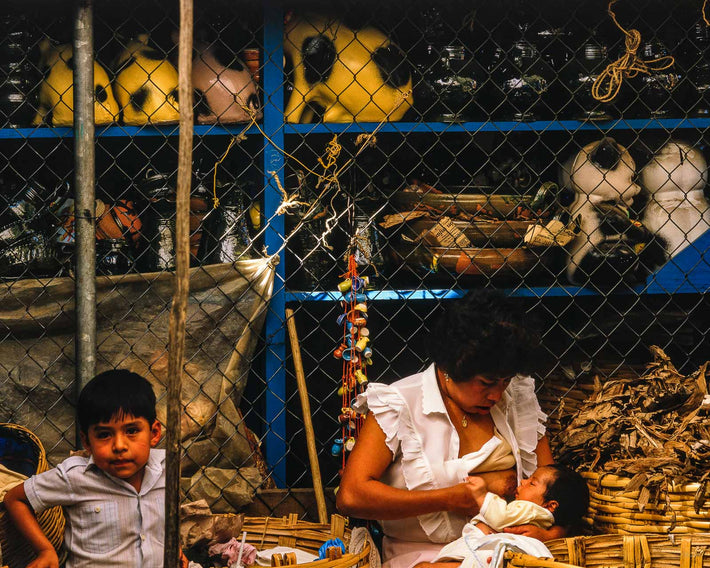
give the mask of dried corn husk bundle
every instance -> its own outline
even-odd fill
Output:
[[[684,377],[677,371],[666,354],[659,347],[651,346],[654,362],[649,364],[646,372],[639,378],[628,377],[610,380],[602,384],[597,381],[593,394],[583,403],[570,423],[558,435],[559,460],[579,470],[606,472],[631,479],[623,490],[627,492],[638,491],[638,507],[642,511],[648,502],[657,503],[668,499],[669,488],[699,482],[694,507],[697,512],[704,504],[710,457],[710,414],[707,403],[707,362],[692,374]]]
[[[639,365],[621,364],[609,362],[597,362],[593,365],[586,361],[581,368],[575,368],[571,366],[563,366],[545,376],[537,393],[538,400],[547,417],[546,426],[547,435],[552,445],[554,454],[558,455],[561,450],[560,432],[566,429],[582,407],[599,387],[599,384],[613,377],[617,379],[624,378],[636,380],[645,372],[646,367]]]

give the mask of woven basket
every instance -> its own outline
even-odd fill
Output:
[[[554,556],[554,561],[536,558],[521,554],[507,554],[506,568],[536,567],[543,568],[563,568],[569,566],[577,566],[585,568],[705,568],[710,567],[710,534],[695,534],[675,537],[671,535],[641,534],[637,535],[603,535],[558,539],[545,543]]]
[[[246,542],[261,550],[281,546],[286,546],[317,554],[319,549],[326,541],[337,538],[343,541],[347,549],[350,539],[350,530],[347,526],[347,520],[339,515],[332,515],[330,524],[313,523],[299,520],[297,514],[292,514],[281,518],[271,517],[245,517],[242,530],[247,532]],[[339,558],[331,560],[317,560],[309,563],[299,564],[299,568],[369,568],[370,547],[367,541],[362,550],[356,554],[346,553]]]
[[[615,475],[592,472],[582,472],[590,488],[590,502],[589,517],[596,532],[623,534],[650,533],[710,533],[710,498],[696,513],[694,503],[697,493],[706,489],[697,483],[685,485],[671,485],[667,495],[669,506],[665,501],[665,497],[657,504],[649,502],[641,513],[638,502],[639,492],[623,490],[632,479]]]
[[[24,473],[42,473],[49,468],[45,452],[40,440],[29,430],[17,424],[5,423],[0,423],[0,462],[10,469]],[[12,568],[24,568],[35,555],[32,548],[16,529],[6,513],[4,507],[0,506],[0,550],[2,554],[2,562]],[[63,541],[64,529],[64,517],[61,507],[54,507],[37,515],[38,522],[47,537],[58,551]]]

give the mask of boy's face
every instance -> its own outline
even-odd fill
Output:
[[[555,475],[554,471],[548,468],[540,467],[534,472],[530,478],[523,480],[516,490],[515,495],[516,499],[528,501],[535,503],[541,506],[546,506],[544,496],[547,490],[548,484],[554,481]]]
[[[148,460],[151,448],[156,446],[161,436],[161,426],[157,420],[151,425],[146,418],[137,418],[131,415],[116,415],[108,422],[103,422],[90,426],[87,435],[82,434],[82,440],[85,448],[89,450],[97,466],[107,473],[128,482],[139,492],[143,476],[144,468]]]

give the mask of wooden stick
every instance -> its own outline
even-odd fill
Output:
[[[192,81],[193,18],[193,0],[180,0],[179,65],[179,76],[178,95],[180,116],[179,123],[179,143],[176,206],[175,254],[176,258],[175,288],[170,314],[168,356],[167,401],[167,419],[165,513],[164,568],[174,568],[180,566],[179,517],[180,450],[181,434],[180,427],[182,410],[181,391],[184,357],[186,312],[189,290],[189,205],[192,175],[192,146],[193,124]]]
[[[327,511],[317,453],[309,400],[299,344],[293,310],[286,307],[285,313],[293,358],[296,377],[301,404],[309,458],[319,519],[319,523],[327,523]]]

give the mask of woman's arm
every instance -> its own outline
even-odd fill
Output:
[[[440,511],[450,511],[466,516],[474,516],[478,511],[473,488],[466,483],[461,483],[451,487],[433,490],[409,490],[394,488],[380,481],[381,477],[392,462],[393,456],[386,444],[385,435],[371,412],[366,418],[354,448],[348,459],[339,487],[336,500],[338,509],[342,514],[370,520],[388,520],[405,518]]]
[[[58,568],[59,564],[57,553],[52,545],[43,532],[27,499],[24,489],[24,484],[19,484],[13,488],[5,495],[4,502],[5,507],[16,527],[31,545],[37,554],[37,558],[26,566],[28,568]]]
[[[555,463],[547,436],[546,435],[539,439],[535,452],[537,456],[537,463],[538,467],[548,465]]]

